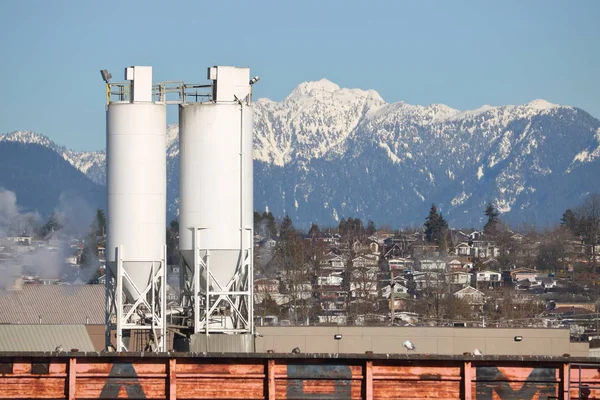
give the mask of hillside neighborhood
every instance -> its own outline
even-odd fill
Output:
[[[257,326],[314,325],[480,327],[569,327],[573,340],[589,340],[599,338],[597,297],[600,290],[600,246],[597,242],[600,198],[592,195],[579,209],[566,211],[558,227],[541,232],[512,230],[503,224],[496,209],[490,203],[484,211],[488,223],[480,229],[464,229],[450,228],[434,204],[422,227],[400,230],[378,228],[371,220],[365,227],[360,219],[343,219],[337,227],[321,229],[315,224],[305,233],[295,229],[289,217],[277,221],[271,213],[255,213],[254,282],[255,322]],[[0,308],[12,302],[11,298],[25,287],[31,294],[35,287],[84,285],[101,287],[105,280],[105,218],[100,209],[88,232],[81,237],[70,237],[54,218],[28,235],[8,235],[1,239],[0,248],[1,289]],[[174,220],[166,231],[169,254],[169,308],[179,305],[177,237],[179,226]],[[53,318],[45,315],[33,304],[30,310],[15,310],[12,316],[3,316],[1,323],[18,324],[27,319],[19,314],[28,313],[43,321]],[[102,321],[103,316],[80,310],[82,320]]]
[[[338,228],[321,230],[315,224],[307,234],[295,232],[289,219],[282,222],[277,235],[271,235],[264,223],[259,224],[255,238],[255,316],[258,325],[364,325],[504,327],[570,327],[573,339],[583,340],[597,337],[597,295],[600,288],[599,245],[589,232],[582,232],[582,221],[589,217],[579,215],[578,229],[570,219],[575,213],[567,209],[560,227],[542,232],[517,232],[503,226],[494,207],[485,210],[489,221],[483,229],[449,229],[434,206],[423,228],[401,231],[378,229],[371,222],[366,229],[358,219],[342,220]],[[441,218],[442,234],[437,238],[433,223]],[[261,218],[268,220],[266,212]]]

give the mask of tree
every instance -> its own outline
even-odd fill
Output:
[[[540,269],[551,270],[556,274],[560,269],[566,272],[568,264],[573,261],[574,251],[571,244],[574,237],[567,227],[563,226],[559,227],[544,234],[539,248],[536,263]]]
[[[590,260],[595,264],[596,262],[596,248],[598,244],[598,236],[600,229],[600,195],[596,194],[592,194],[586,198],[581,209],[581,226],[584,239]]]
[[[41,227],[40,232],[40,237],[43,238],[50,238],[54,232],[59,231],[62,227],[60,223],[59,223],[55,213],[52,213],[47,222]]]
[[[166,230],[167,259],[167,265],[177,265],[180,263],[179,240],[179,222],[176,220],[172,220],[169,226]]]
[[[280,234],[274,252],[273,258],[271,262],[282,273],[282,285],[289,293],[292,305],[291,316],[296,324],[298,320],[298,310],[300,310],[300,316],[303,320],[308,314],[307,302],[303,294],[305,286],[310,284],[310,266],[306,263],[302,240],[294,228],[293,223],[290,217],[286,215],[281,224],[279,230]]]
[[[579,233],[580,223],[580,219],[578,215],[571,209],[567,209],[563,214],[561,220],[561,225],[562,225],[569,229],[572,233],[577,235]]]
[[[254,214],[254,232],[264,237],[273,238],[277,236],[277,228],[274,216],[271,212],[266,212],[266,211],[261,214],[255,211]]]
[[[338,231],[341,236],[343,236],[346,234],[347,226],[347,222],[345,218],[342,218],[338,225]]]
[[[376,226],[374,221],[370,220],[369,219],[368,224],[366,230],[366,234],[370,236],[371,235],[373,235],[376,231]]]
[[[101,237],[105,236],[106,232],[106,217],[104,211],[101,209],[97,209],[93,227],[94,227],[97,236],[101,236]]]
[[[269,238],[273,238],[277,236],[277,225],[275,219],[275,218],[271,212],[264,212],[262,216],[263,220],[264,222],[265,220],[265,226],[267,235]]]
[[[98,244],[95,232],[91,232],[86,236],[84,241],[84,245],[81,256],[81,267],[85,269],[97,268],[99,266],[98,257]]]
[[[494,234],[498,232],[499,216],[500,214],[494,205],[491,202],[486,205],[486,208],[484,214],[488,218],[487,222],[484,227],[484,232],[487,234]]]
[[[586,198],[581,206],[575,211],[568,209],[563,214],[561,220],[561,224],[565,226],[575,235],[581,237],[585,245],[586,251],[590,261],[596,263],[596,253],[598,242],[598,236],[600,232],[600,195],[596,194],[592,194]]]
[[[320,234],[320,230],[318,224],[314,223],[312,223],[310,228],[308,232],[308,236],[313,240],[317,238]]]
[[[448,225],[442,214],[438,214],[437,207],[433,203],[424,225],[425,227],[425,237],[428,242],[435,243],[439,246],[441,251],[447,251],[448,245],[448,236],[449,232]]]

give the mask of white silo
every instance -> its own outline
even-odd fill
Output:
[[[108,196],[107,229],[107,261],[113,277],[113,322],[106,322],[118,331],[117,350],[127,349],[120,339],[121,332],[133,329],[152,329],[156,343],[164,345],[165,332],[164,301],[161,297],[164,291],[163,279],[166,275],[165,229],[166,225],[166,104],[160,100],[154,102],[152,79],[152,67],[136,66],[125,69],[126,83],[107,83],[107,192]]]
[[[209,79],[213,80],[211,101],[194,103],[186,102],[179,107],[180,139],[180,202],[179,207],[180,247],[183,258],[182,281],[197,286],[195,293],[201,293],[188,303],[189,309],[193,309],[195,332],[253,333],[252,286],[253,211],[253,111],[251,105],[251,86],[249,68],[219,67],[209,68]],[[194,276],[198,278],[195,282],[188,282]]]

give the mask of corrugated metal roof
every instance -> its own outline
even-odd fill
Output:
[[[63,347],[64,351],[68,351],[72,349],[77,349],[80,351],[95,351],[93,344],[85,326],[83,325],[0,325],[0,351],[54,351],[59,345]]]
[[[101,285],[24,285],[22,290],[0,291],[0,324],[66,324],[70,325],[85,324],[105,324],[105,287]]]

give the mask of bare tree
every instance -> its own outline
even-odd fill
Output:
[[[580,210],[582,229],[590,261],[594,264],[596,263],[596,247],[598,244],[598,236],[600,229],[600,195],[596,194],[592,194],[586,198]]]
[[[574,236],[566,226],[559,226],[552,230],[545,232],[542,236],[537,258],[536,263],[540,269],[553,271],[556,275],[561,270],[566,273],[568,265],[573,262],[575,255],[575,249],[573,248]]]

